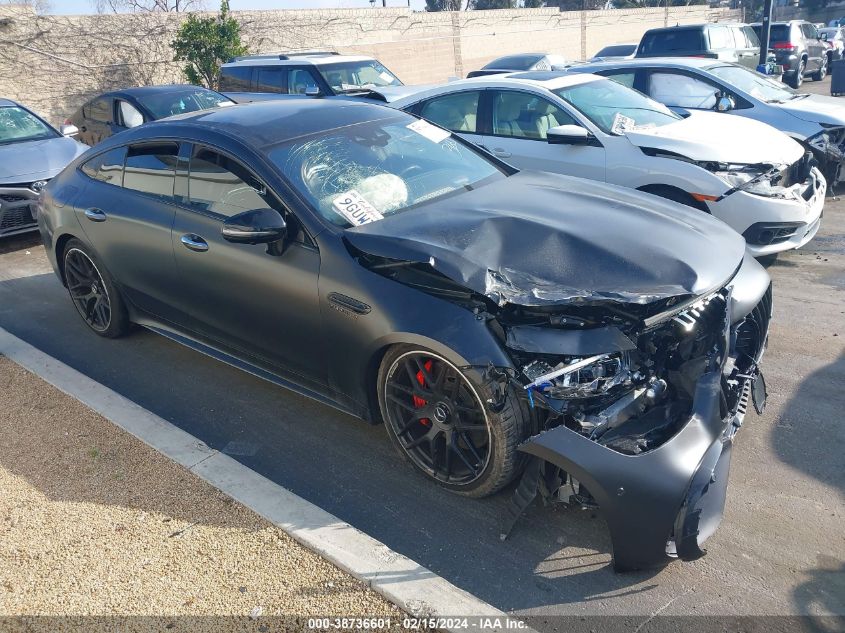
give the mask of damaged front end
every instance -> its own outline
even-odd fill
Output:
[[[521,172],[505,180],[447,200],[425,213],[401,214],[345,231],[346,246],[363,268],[470,311],[485,343],[463,344],[449,328],[429,334],[436,341],[448,332],[471,365],[460,368],[484,384],[490,410],[501,411],[517,396],[533,427],[519,450],[532,457],[515,492],[510,528],[523,509],[538,496],[598,507],[610,527],[616,569],[656,566],[674,557],[689,560],[702,555],[702,545],[721,520],[732,439],[753,394],[762,408],[766,392],[757,367],[765,346],[772,307],[769,275],[746,251],[745,241],[727,226],[702,213],[648,195],[598,183],[538,173]]]
[[[844,177],[842,166],[845,161],[845,126],[826,126],[822,124],[825,128],[824,130],[806,140],[806,144],[811,148],[830,187],[835,187]]]
[[[758,365],[765,348],[771,309],[770,285],[751,311],[737,319],[731,283],[718,291],[671,306],[657,304],[638,312],[617,307],[602,312],[596,308],[542,313],[521,311],[500,317],[507,345],[521,374],[517,377],[536,422],[537,433],[519,449],[534,457],[514,494],[510,530],[521,512],[536,496],[598,508],[608,523],[612,541],[614,566],[619,571],[651,567],[675,558],[691,561],[705,554],[702,545],[719,525],[724,507],[732,441],[752,398],[760,411],[765,404],[765,386]]]

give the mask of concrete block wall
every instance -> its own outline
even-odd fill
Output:
[[[532,9],[429,13],[400,9],[274,10],[234,12],[250,50],[258,53],[321,48],[376,56],[407,84],[434,83],[461,76],[504,54],[535,51],[557,53],[573,60],[591,56],[603,45],[638,41],[644,30],[669,24],[741,19],[740,12],[693,6],[672,8],[574,12],[560,12],[555,9]],[[170,44],[183,16],[178,14],[85,15],[81,16],[37,15],[27,7],[0,5],[0,95],[25,103],[57,125],[91,96],[103,91],[120,87],[184,81],[179,65],[173,62]]]

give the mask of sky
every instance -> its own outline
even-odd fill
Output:
[[[230,0],[230,10],[265,9],[325,8],[367,8],[371,6],[369,0]],[[94,4],[91,0],[49,0],[51,5],[51,12],[58,14],[68,14],[95,13]],[[387,0],[387,6],[392,7],[407,7],[407,0]],[[411,7],[421,11],[425,5],[425,0],[411,0]],[[216,9],[219,4],[218,0],[206,0],[207,9]],[[381,7],[381,0],[377,0],[377,5]]]

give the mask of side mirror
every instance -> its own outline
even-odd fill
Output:
[[[79,134],[79,129],[75,125],[69,124],[65,124],[60,126],[59,130],[62,135],[66,137],[73,137]]]
[[[578,125],[569,124],[552,127],[547,132],[547,142],[551,144],[588,145],[594,137],[588,130]]]
[[[827,33],[823,33],[820,35],[820,39],[827,41],[828,39],[828,35]]]
[[[223,238],[230,242],[236,243],[253,244],[271,243],[283,240],[287,234],[286,222],[278,211],[268,208],[263,208],[244,212],[227,219],[224,223],[221,232]]]
[[[305,91],[305,95],[311,97],[318,97],[322,94],[318,86],[308,86]]]
[[[726,94],[721,92],[716,92],[716,99],[715,110],[718,112],[728,112],[733,109],[734,109],[735,105],[733,98]]]

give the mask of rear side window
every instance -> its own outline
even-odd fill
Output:
[[[710,45],[710,49],[714,50],[735,48],[736,45],[733,38],[730,27],[710,27],[708,30],[708,36]]]
[[[87,106],[87,117],[97,122],[110,123],[111,121],[111,111],[112,111],[110,99],[101,98],[91,101]]]
[[[447,129],[458,132],[471,133],[477,133],[477,115],[480,91],[468,91],[432,99],[424,103],[420,111],[420,116]]]
[[[125,162],[123,187],[169,200],[173,198],[174,176],[178,153],[178,145],[174,143],[150,143],[152,144],[135,145],[128,148]]]
[[[220,91],[247,92],[251,90],[251,80],[253,68],[249,66],[235,66],[221,68],[220,87]]]
[[[264,187],[257,178],[241,164],[220,153],[201,147],[196,147],[191,159],[188,183],[190,205],[194,208],[230,217],[246,211],[264,208],[270,206],[263,196]]]
[[[81,168],[83,172],[91,178],[121,187],[122,181],[123,167],[126,154],[126,147],[118,147],[98,155],[84,163]]]
[[[640,53],[649,55],[668,54],[681,51],[704,50],[705,46],[701,28],[677,28],[671,30],[648,32],[644,35],[640,47]]]
[[[257,92],[276,93],[288,93],[288,87],[287,70],[283,68],[257,68],[256,87]]]

